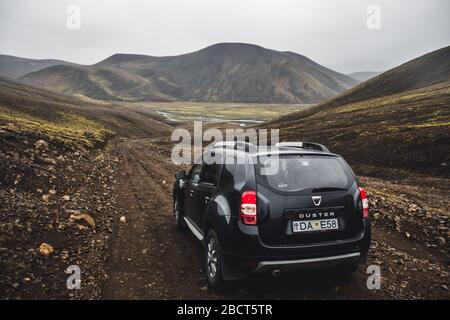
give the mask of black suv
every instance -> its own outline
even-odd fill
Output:
[[[365,261],[371,240],[371,230],[368,215],[368,203],[365,190],[358,185],[358,181],[350,167],[342,157],[329,151],[324,145],[308,142],[285,142],[277,144],[277,149],[262,149],[246,142],[234,141],[216,144],[205,153],[203,164],[195,164],[188,173],[181,171],[177,172],[173,192],[173,215],[176,227],[180,230],[187,226],[205,246],[205,269],[210,286],[217,287],[225,281],[239,279],[251,274],[268,273],[275,277],[285,272],[309,268],[332,268],[351,274]]]

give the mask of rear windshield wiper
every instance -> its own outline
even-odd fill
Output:
[[[335,191],[343,191],[347,190],[346,188],[332,187],[323,187],[319,188],[316,188],[312,189],[312,193],[322,192]]]

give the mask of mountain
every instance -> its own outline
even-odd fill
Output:
[[[325,144],[333,151],[343,155],[352,165],[361,170],[367,170],[367,166],[376,167],[375,174],[391,169],[404,169],[446,177],[450,176],[450,46],[417,58],[367,81],[327,102],[303,111],[284,116],[261,125],[265,128],[280,128],[280,139],[294,141],[311,140]]]
[[[450,45],[419,57],[387,71],[369,80],[358,85],[327,103],[327,106],[332,106],[386,96],[421,88],[448,81],[450,77]]]
[[[0,77],[13,79],[17,79],[29,73],[33,72],[53,66],[58,65],[70,65],[71,63],[65,61],[52,59],[42,59],[42,60],[17,57],[8,55],[0,55]]]
[[[349,76],[359,81],[359,82],[363,82],[368,80],[382,73],[382,72],[367,71],[364,71],[360,72],[356,72],[348,74],[348,76]]]
[[[292,52],[281,52],[267,49],[254,45],[238,43],[220,43],[192,53],[175,56],[159,57],[125,54],[116,54],[92,66],[62,65],[54,66],[22,76],[20,80],[25,83],[73,94],[80,94],[97,99],[132,101],[173,101],[178,100],[197,101],[245,102],[290,103],[317,103],[331,98],[357,84],[357,80],[326,68],[303,56]]]

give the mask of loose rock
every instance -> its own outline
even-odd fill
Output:
[[[47,142],[41,139],[42,140],[38,140],[35,144],[35,148],[38,149],[47,149],[48,147],[48,146]]]
[[[76,215],[71,215],[70,218],[71,221],[82,221],[86,222],[89,227],[95,228],[96,226],[96,224],[94,218],[88,214],[80,214]],[[78,225],[83,226],[78,223],[77,223]],[[87,229],[85,228],[79,228],[82,229]],[[84,227],[86,227],[85,225]]]
[[[46,243],[42,243],[39,248],[39,251],[41,255],[46,256],[46,257],[52,255],[54,251],[54,248],[50,245]]]

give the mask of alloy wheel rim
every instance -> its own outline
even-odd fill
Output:
[[[212,279],[214,279],[217,273],[217,269],[218,263],[217,265],[218,259],[218,255],[216,245],[214,238],[210,238],[208,242],[207,249],[207,268],[208,276]]]

